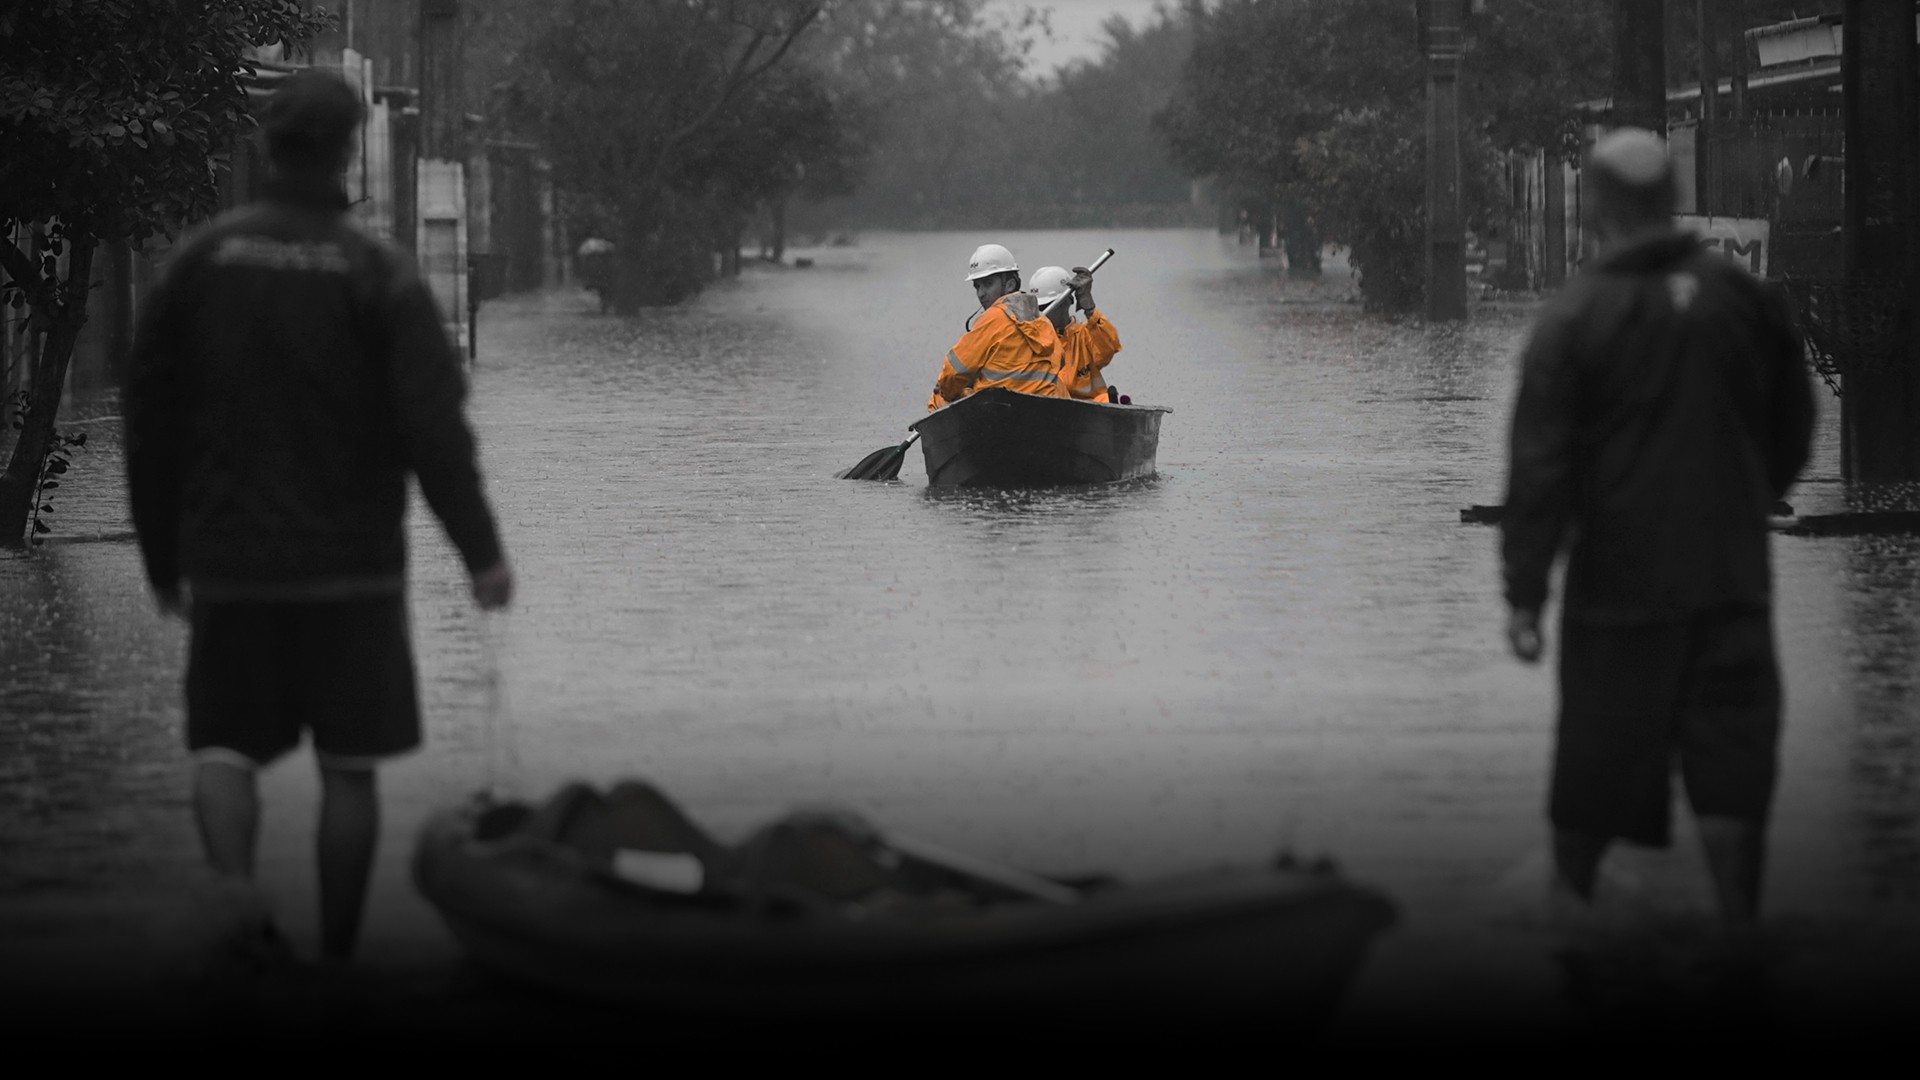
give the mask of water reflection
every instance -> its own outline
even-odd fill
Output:
[[[1854,805],[1860,831],[1867,888],[1876,900],[1908,903],[1920,898],[1920,540],[1912,537],[1862,537],[1849,541],[1848,565],[1854,577],[1849,590],[1850,641],[1848,650],[1855,704],[1850,762]]]
[[[183,809],[176,693],[184,639],[178,627],[161,621],[143,590],[127,591],[128,571],[138,572],[130,544],[47,545],[32,557],[0,560],[0,586],[8,600],[0,609],[0,774],[0,892],[97,887],[121,874],[143,875],[188,855],[178,831],[154,831],[155,814]],[[172,677],[143,677],[173,671]]]

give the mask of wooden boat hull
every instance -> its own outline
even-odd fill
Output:
[[[1161,418],[1172,410],[1161,406],[1118,405],[1030,395],[996,387],[976,392],[927,416],[910,427],[919,432],[929,484],[959,486],[1028,487],[1110,483],[1154,475]]]
[[[488,841],[475,832],[479,811],[472,805],[433,817],[423,832],[414,860],[415,882],[477,962],[515,979],[576,998],[704,1011],[792,1014],[1007,1010],[1053,1014],[1086,1010],[1253,1016],[1282,1026],[1312,1026],[1330,1017],[1371,941],[1395,917],[1388,901],[1327,871],[1256,868],[1091,892],[1074,904],[1010,903],[973,914],[917,919],[753,916],[717,898],[678,897],[623,885],[588,871],[576,850],[519,837]]]

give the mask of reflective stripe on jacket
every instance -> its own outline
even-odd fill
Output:
[[[1115,326],[1096,308],[1087,314],[1086,321],[1070,323],[1063,334],[1065,357],[1062,371],[1071,374],[1070,391],[1072,397],[1084,400],[1107,401],[1109,397],[1102,371],[1122,347]]]
[[[930,412],[982,388],[1001,387],[1041,396],[1069,397],[1069,388],[1062,380],[1060,339],[1051,321],[1043,315],[1027,322],[1016,322],[1004,308],[1004,296],[979,314],[968,332],[946,353],[938,381],[928,404]]]

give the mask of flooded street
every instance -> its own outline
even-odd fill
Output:
[[[857,246],[809,251],[811,269],[753,268],[682,308],[618,320],[573,291],[495,301],[482,308],[471,411],[520,594],[504,615],[474,611],[450,546],[415,499],[411,598],[428,748],[382,773],[388,809],[365,946],[370,956],[451,948],[405,871],[422,818],[486,784],[538,796],[564,780],[648,776],[727,836],[798,803],[833,802],[954,847],[1040,870],[1148,874],[1322,852],[1399,901],[1405,926],[1482,926],[1514,892],[1508,883],[1541,851],[1554,693],[1550,668],[1522,668],[1504,650],[1494,529],[1459,522],[1462,506],[1500,501],[1515,352],[1530,306],[1479,304],[1467,325],[1437,328],[1363,317],[1342,269],[1304,286],[1208,231],[867,235]],[[33,557],[0,560],[0,893],[55,902],[170,887],[198,873],[179,728],[184,629],[153,612],[126,519],[116,423],[94,422],[52,519],[55,539]],[[1776,538],[1777,617],[1788,700],[1767,907],[1781,920],[1828,928],[1904,918],[1920,903],[1920,537]],[[1166,405],[1157,479],[1110,489],[1014,493],[929,490],[916,447],[898,484],[849,483],[831,478],[919,418],[943,353],[974,306],[960,267],[983,239],[1007,242],[1028,270],[1118,250],[1095,286],[1125,345],[1107,377],[1138,403]],[[261,871],[298,943],[311,945],[313,774],[304,750],[266,774]],[[1683,910],[1707,903],[1689,823],[1672,852],[1623,860],[1658,902]],[[1802,512],[1841,509],[1834,400],[1823,390],[1815,459],[1790,501]],[[74,402],[76,416],[111,414],[112,402]]]

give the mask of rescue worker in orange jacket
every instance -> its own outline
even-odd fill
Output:
[[[1091,273],[1078,266],[1072,272],[1057,266],[1047,266],[1035,272],[1030,290],[1055,327],[1063,345],[1062,380],[1069,386],[1070,396],[1082,400],[1105,402],[1113,399],[1102,372],[1122,347],[1115,327],[1095,305],[1091,290]],[[1047,308],[1069,290],[1076,294],[1072,304],[1062,303],[1051,309]],[[1072,315],[1075,306],[1085,315],[1085,321],[1074,321]]]
[[[934,411],[980,389],[996,386],[1042,396],[1066,397],[1070,395],[1060,370],[1062,352],[1054,323],[1041,315],[1033,294],[1022,291],[1018,267],[1010,251],[1001,245],[990,244],[979,247],[970,259],[968,279],[983,310],[972,318],[967,331],[947,353],[927,409]]]

